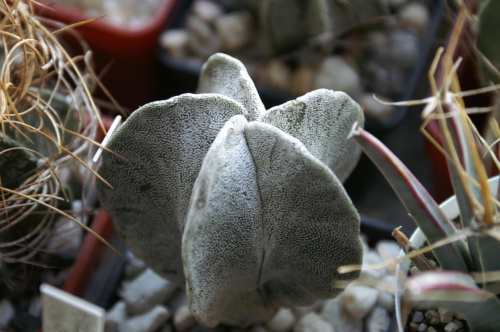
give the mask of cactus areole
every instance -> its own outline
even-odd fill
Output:
[[[220,323],[243,327],[270,319],[278,308],[308,305],[319,299],[335,297],[360,273],[338,274],[337,267],[349,264],[361,264],[362,248],[359,238],[359,216],[342,184],[358,160],[360,152],[348,135],[353,124],[363,116],[359,105],[343,92],[319,90],[266,111],[244,66],[237,60],[223,54],[215,54],[204,64],[197,94],[186,94],[163,101],[153,102],[136,110],[111,138],[108,148],[122,157],[105,151],[99,172],[114,188],[99,182],[98,191],[100,202],[113,218],[117,229],[133,253],[160,275],[186,288],[189,308],[201,324],[212,327]]]

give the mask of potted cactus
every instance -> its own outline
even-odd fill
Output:
[[[500,301],[497,295],[499,262],[495,252],[500,249],[498,221],[498,177],[489,181],[483,155],[490,156],[498,169],[497,148],[490,147],[478,133],[468,115],[462,99],[468,92],[460,93],[456,72],[460,62],[452,62],[453,49],[448,49],[443,57],[441,65],[445,68],[442,84],[438,90],[435,80],[431,79],[434,94],[420,103],[426,104],[423,114],[425,126],[432,118],[439,122],[440,133],[443,138],[442,152],[446,157],[455,194],[453,199],[439,206],[413,175],[381,142],[359,127],[353,129],[352,136],[385,176],[419,227],[410,241],[398,229],[394,233],[406,253],[402,259],[411,259],[413,274],[406,279],[399,290],[399,327],[402,332],[416,327],[409,326],[409,309],[414,307],[428,309],[444,308],[464,318],[467,325],[462,329],[473,331],[496,331],[500,325]],[[400,265],[404,277],[408,271],[410,262]],[[435,71],[442,48],[431,68]],[[437,320],[435,326],[444,328],[443,323]],[[431,252],[430,257],[425,254]]]
[[[74,57],[70,56],[54,32],[64,33],[65,28],[52,22],[43,22],[34,15],[31,4],[18,1],[0,3],[1,26],[3,33],[0,59],[2,88],[0,94],[1,115],[0,146],[0,271],[3,289],[6,284],[19,294],[24,289],[35,290],[37,282],[30,279],[35,274],[30,268],[60,266],[59,248],[55,239],[73,238],[78,242],[81,228],[87,229],[88,212],[94,205],[88,180],[92,174],[90,162],[102,122],[91,94],[97,80],[93,73],[90,52]],[[76,200],[82,202],[80,206],[71,204]]]
[[[342,186],[342,182],[352,170],[360,154],[357,145],[346,137],[355,121],[363,122],[362,108],[343,92],[319,90],[266,111],[249,76],[241,62],[225,54],[215,54],[204,64],[197,92],[147,104],[135,111],[110,139],[108,147],[111,152],[104,152],[99,174],[111,184],[100,182],[97,187],[100,202],[113,218],[117,230],[133,253],[158,274],[180,285],[187,293],[188,304],[196,319],[206,326],[213,327],[220,323],[242,327],[269,320],[279,307],[301,306],[339,294],[347,284],[359,275],[359,271],[340,276],[336,268],[348,264],[360,264],[363,250],[359,239],[359,216]]]

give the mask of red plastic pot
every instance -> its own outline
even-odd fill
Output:
[[[130,112],[142,105],[157,99],[159,83],[156,76],[156,65],[155,52],[158,39],[164,27],[168,23],[179,0],[163,0],[154,16],[149,23],[137,29],[116,26],[109,24],[102,18],[90,22],[77,27],[76,29],[88,44],[93,52],[96,70],[97,74],[104,74],[101,78],[106,87],[120,104]],[[92,18],[76,10],[52,3],[48,0],[39,0],[44,6],[33,3],[36,13],[43,17],[68,24],[72,24],[85,21]],[[67,43],[71,46],[75,46],[77,50],[81,50],[76,44],[74,38],[68,38]],[[107,100],[104,94],[98,92],[97,96]]]

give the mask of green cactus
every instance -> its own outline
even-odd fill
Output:
[[[458,220],[450,220],[446,213],[434,200],[402,162],[379,141],[361,128],[354,129],[352,135],[356,141],[384,175],[393,188],[423,234],[427,244],[427,250],[431,250],[440,268],[435,268],[422,253],[412,259],[414,266],[420,269],[420,273],[410,276],[404,285],[402,303],[408,304],[412,307],[429,308],[443,307],[465,315],[470,331],[496,331],[500,325],[500,302],[498,295],[500,261],[496,255],[500,250],[498,189],[489,187],[487,172],[477,143],[483,152],[495,153],[478,134],[467,114],[460,92],[448,91],[458,85],[453,71],[457,66],[449,63],[451,48],[444,57],[445,79],[440,90],[435,90],[433,96],[422,101],[427,104],[424,113],[425,120],[438,119],[444,144],[442,148],[448,160],[448,164],[460,215]],[[408,254],[415,249],[403,234],[395,231],[403,243],[403,247]],[[400,330],[404,329],[406,321],[400,322]],[[495,157],[495,165],[500,165]]]
[[[113,188],[101,182],[97,186],[100,202],[113,217],[116,227],[133,253],[164,277],[185,286],[191,311],[203,325],[212,326],[222,323],[237,326],[245,326],[267,320],[282,306],[308,305],[317,300],[336,296],[359,272],[342,275],[337,272],[338,266],[361,263],[362,249],[359,237],[359,216],[346,193],[336,173],[344,180],[359,157],[358,147],[346,137],[353,124],[362,117],[361,108],[344,93],[325,90],[318,90],[278,107],[266,111],[244,67],[238,60],[222,54],[215,54],[204,64],[197,94],[186,94],[163,101],[150,103],[135,111],[111,138],[108,147],[128,161],[105,152],[99,174],[109,181]]]

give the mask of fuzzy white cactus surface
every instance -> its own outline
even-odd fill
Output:
[[[362,248],[359,238],[359,216],[342,185],[359,158],[359,150],[347,136],[353,124],[362,118],[361,108],[347,94],[323,89],[312,92],[293,101],[266,111],[243,65],[237,60],[222,54],[215,54],[204,65],[197,94],[186,94],[163,101],[150,103],[138,109],[112,137],[108,146],[114,153],[105,152],[99,172],[114,188],[98,183],[98,194],[103,207],[112,215],[116,227],[133,253],[158,273],[186,288],[189,307],[197,319],[207,327],[223,323],[238,326],[246,326],[270,319],[279,307],[308,305],[319,299],[335,297],[360,273],[338,274],[337,267],[349,264],[361,264]]]

